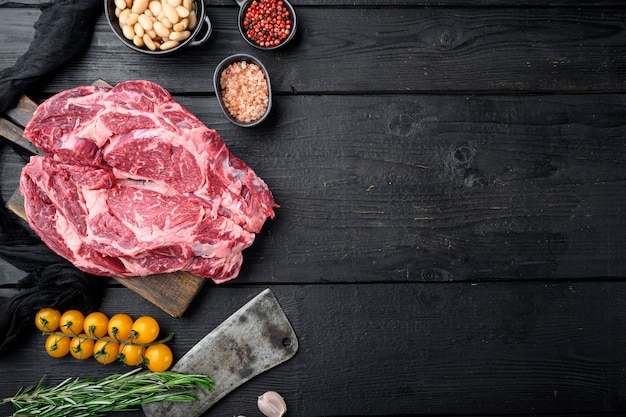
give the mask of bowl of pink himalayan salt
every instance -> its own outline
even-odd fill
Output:
[[[262,123],[269,115],[272,105],[272,93],[269,75],[264,65],[255,57],[245,54],[235,54],[224,59],[216,68],[213,79],[216,96],[223,112],[229,121],[240,127],[253,127]]]

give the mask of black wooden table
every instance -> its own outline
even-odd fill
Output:
[[[223,285],[206,284],[182,318],[173,318],[111,279],[100,308],[106,313],[151,314],[176,335],[171,345],[177,358],[250,298],[268,286],[275,293],[297,332],[301,348],[293,359],[243,385],[207,412],[206,416],[259,415],[255,398],[269,388],[285,395],[290,416],[400,415],[622,415],[626,414],[626,8],[621,0],[579,1],[395,0],[293,0],[300,21],[296,40],[284,50],[262,53],[244,43],[235,27],[238,9],[234,1],[220,0],[206,3],[215,30],[207,44],[159,60],[130,51],[115,38],[101,15],[88,51],[74,62],[53,75],[33,94],[38,102],[56,92],[102,79],[112,84],[131,79],[155,80],[225,139],[233,153],[243,159],[268,183],[281,207],[247,251],[241,276]],[[268,67],[274,89],[274,113],[261,128],[243,129],[230,124],[220,112],[212,86],[213,69],[224,57],[239,52],[255,54]],[[0,396],[5,397],[45,376],[50,383],[77,376],[102,377],[127,367],[47,357],[41,335],[34,329],[18,348],[0,357]],[[28,8],[8,1],[0,1],[0,68],[10,67],[29,46],[40,11],[33,0]],[[23,161],[1,144],[1,194],[6,201],[16,187]],[[21,273],[2,266],[2,295],[11,294]]]

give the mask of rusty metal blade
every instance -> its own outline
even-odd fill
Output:
[[[211,377],[215,384],[214,389],[209,392],[197,391],[198,400],[186,403],[174,402],[161,402],[142,405],[146,417],[195,417],[199,416],[226,395],[252,378],[284,362],[294,356],[298,349],[298,341],[295,333],[284,312],[270,289],[266,289],[233,314],[201,340],[172,367],[173,371],[190,374],[202,374]]]

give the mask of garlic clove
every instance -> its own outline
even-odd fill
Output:
[[[282,417],[287,411],[287,407],[283,397],[275,391],[269,391],[258,397],[257,405],[259,409],[265,416],[270,417]]]

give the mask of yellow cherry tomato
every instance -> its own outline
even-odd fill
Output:
[[[124,341],[130,339],[131,334],[131,330],[133,323],[133,319],[129,315],[125,314],[116,314],[110,318],[108,324],[108,333],[110,337],[119,341]]]
[[[147,367],[154,372],[162,372],[167,370],[171,365],[173,361],[173,355],[171,349],[167,345],[163,344],[154,344],[156,345],[151,345],[146,348],[144,355]]]
[[[61,358],[67,355],[70,349],[70,345],[71,339],[69,336],[52,334],[48,336],[46,340],[45,347],[47,353],[52,357],[57,358]]]
[[[59,327],[61,315],[60,311],[50,308],[43,308],[36,313],[35,318],[35,322],[36,326],[40,331],[45,332],[51,332],[56,331]]]
[[[108,328],[108,323],[109,319],[104,313],[100,312],[92,312],[85,317],[83,325],[83,329],[86,334],[90,336],[94,336],[98,338],[102,338],[107,334]]]
[[[109,364],[117,360],[119,352],[119,343],[101,339],[96,341],[94,345],[94,351],[93,355],[95,359],[99,362],[103,364]]]
[[[139,345],[124,343],[120,347],[119,354],[118,356],[121,362],[129,366],[134,366],[138,365],[142,363],[144,359],[143,352],[144,354],[144,347]]]
[[[61,315],[60,322],[60,327],[62,332],[68,334],[73,335],[77,335],[83,332],[84,314],[77,310],[68,310]]]
[[[87,338],[85,334],[81,334],[81,335],[73,337],[70,344],[70,354],[75,358],[80,360],[84,360],[89,358],[93,355],[94,351],[94,347],[95,341],[91,339]]]
[[[160,327],[157,321],[153,317],[149,316],[142,316],[135,320],[132,326],[131,331],[131,342],[139,344],[144,344],[151,343],[155,341],[159,335],[160,331]]]

